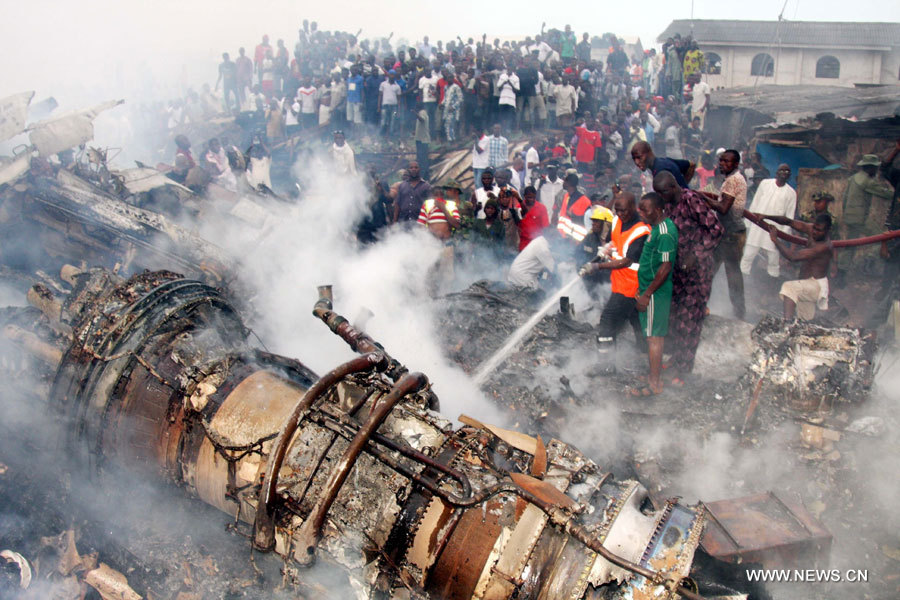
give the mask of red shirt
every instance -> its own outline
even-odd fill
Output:
[[[577,138],[576,157],[576,161],[589,163],[594,161],[596,148],[602,148],[602,136],[600,132],[589,130],[585,127],[576,127],[575,130]]]
[[[267,43],[260,43],[255,47],[254,61],[258,66],[266,56],[268,50],[271,50],[271,46]]]
[[[541,202],[535,202],[534,206],[524,215],[519,224],[519,234],[520,240],[518,249],[521,251],[534,239],[542,234],[543,230],[550,225],[549,216],[546,208]]]

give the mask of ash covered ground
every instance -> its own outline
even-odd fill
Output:
[[[748,421],[747,414],[759,378],[750,368],[754,346],[751,336],[752,324],[712,314],[706,320],[694,374],[683,388],[668,387],[654,398],[632,397],[627,391],[646,370],[646,357],[636,351],[628,326],[618,340],[615,374],[603,370],[592,329],[602,304],[583,297],[574,314],[551,310],[488,379],[484,389],[517,428],[570,441],[619,476],[632,476],[643,482],[657,499],[680,496],[687,500],[708,502],[772,491],[801,503],[835,536],[828,569],[868,571],[869,583],[780,583],[749,591],[742,566],[734,570],[736,586],[759,598],[895,598],[900,592],[900,521],[892,507],[898,488],[893,463],[900,441],[895,407],[898,396],[898,355],[893,347],[875,352],[875,381],[865,401],[836,401],[816,405],[813,410],[801,411],[769,384],[761,386],[756,409]],[[543,300],[488,282],[478,282],[465,290],[440,298],[441,329],[446,333],[446,353],[470,373],[502,345],[506,338],[525,322]],[[821,426],[841,437],[834,443],[803,439],[803,425]],[[839,304],[822,321],[852,323],[854,317]],[[759,300],[760,313],[773,312],[779,308]],[[780,320],[767,317],[760,328],[780,326]],[[728,303],[718,288],[712,306]]]

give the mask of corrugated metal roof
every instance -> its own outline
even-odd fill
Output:
[[[795,86],[763,85],[755,88],[751,86],[712,91],[711,102],[714,107],[727,107],[749,109],[772,117],[776,123],[795,123],[805,118],[810,118],[822,113],[830,113],[842,118],[862,120],[900,116],[900,85],[851,88],[835,86],[821,86],[801,85]]]
[[[690,34],[700,43],[758,44],[765,45],[774,44],[808,46],[827,48],[850,47],[862,47],[866,48],[900,46],[900,23],[856,22],[764,21],[719,20],[674,20],[656,40],[662,42],[678,33],[683,37]]]

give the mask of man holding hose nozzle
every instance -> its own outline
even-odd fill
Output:
[[[649,226],[639,219],[634,195],[628,191],[617,196],[614,202],[615,215],[612,226],[611,242],[598,250],[597,258],[583,266],[579,273],[582,277],[604,270],[609,270],[612,287],[612,293],[600,317],[597,339],[601,356],[611,363],[605,369],[614,373],[615,367],[613,351],[618,333],[626,322],[630,323],[634,331],[637,345],[642,352],[646,351],[647,345],[639,321],[635,298],[638,292],[638,268],[644,244],[651,231]]]
[[[784,320],[793,320],[796,314],[800,319],[810,320],[815,317],[817,307],[822,310],[827,310],[829,293],[828,275],[832,264],[833,248],[829,235],[832,224],[831,215],[821,214],[816,217],[815,222],[811,224],[781,216],[760,215],[762,218],[782,225],[786,225],[809,235],[809,244],[806,248],[792,249],[783,241],[778,238],[778,231],[774,226],[768,228],[770,238],[781,255],[793,262],[801,262],[800,279],[784,282],[779,293],[784,303]]]

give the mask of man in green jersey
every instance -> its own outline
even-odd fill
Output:
[[[672,266],[675,260],[678,243],[678,232],[672,220],[666,217],[663,211],[664,199],[652,191],[642,197],[639,204],[639,212],[644,221],[651,226],[651,232],[644,244],[639,263],[638,276],[639,287],[636,304],[641,324],[648,341],[650,370],[646,387],[633,389],[631,394],[643,396],[655,395],[662,391],[661,374],[664,339],[668,331],[668,322],[672,293]]]

